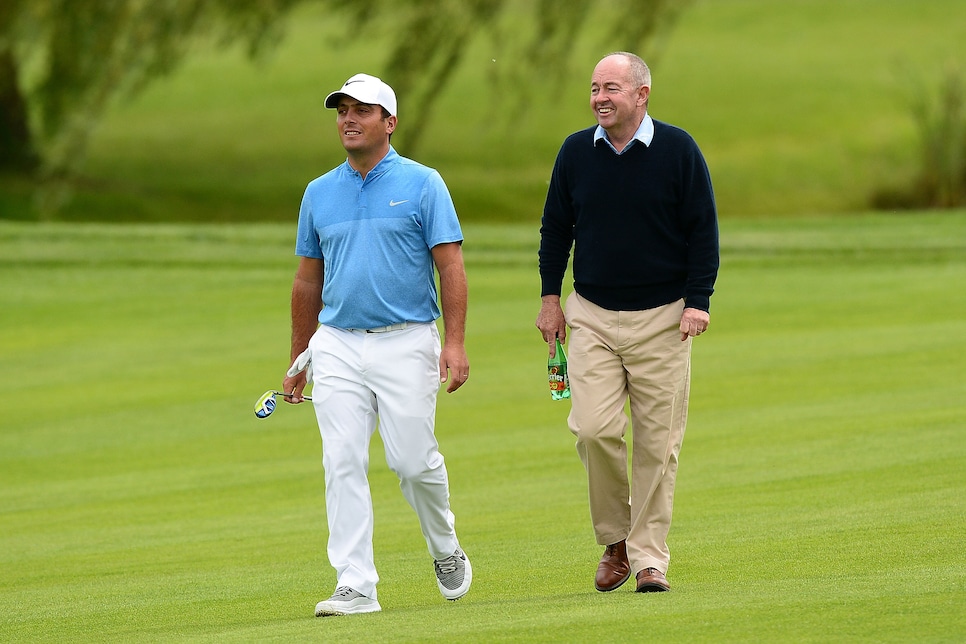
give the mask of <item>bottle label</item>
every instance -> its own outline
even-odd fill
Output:
[[[566,389],[568,384],[568,380],[566,370],[561,368],[559,365],[549,367],[548,371],[550,391],[562,391]]]
[[[559,339],[556,339],[556,347],[555,356],[548,360],[548,376],[549,386],[553,400],[558,400],[570,398],[570,392],[569,379],[567,373],[567,358]]]
[[[558,400],[570,398],[570,394],[569,379],[567,373],[566,365],[552,365],[548,367],[548,378],[550,391],[553,399]]]

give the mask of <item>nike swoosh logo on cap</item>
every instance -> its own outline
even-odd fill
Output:
[[[390,200],[389,204],[391,208],[392,207],[397,206],[407,202],[410,200],[406,200],[396,201]]]

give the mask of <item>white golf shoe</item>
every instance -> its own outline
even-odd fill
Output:
[[[435,560],[434,565],[439,589],[444,598],[448,600],[457,600],[466,594],[470,587],[472,579],[472,569],[469,559],[461,549],[457,548],[454,554],[442,560]]]
[[[328,599],[320,602],[316,606],[315,617],[335,616],[376,612],[381,611],[381,607],[377,600],[366,597],[357,591],[347,586],[343,586],[336,589],[335,593]]]

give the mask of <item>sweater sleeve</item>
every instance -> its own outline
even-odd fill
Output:
[[[562,285],[574,239],[574,230],[575,214],[569,191],[566,167],[566,151],[569,139],[561,148],[557,156],[552,173],[540,228],[539,269],[541,280],[541,296],[550,295],[561,295]]]
[[[706,162],[697,145],[693,140],[689,162],[686,166],[685,195],[682,210],[686,228],[688,255],[688,273],[685,294],[685,306],[708,311],[719,267],[719,239],[716,207],[710,175]]]

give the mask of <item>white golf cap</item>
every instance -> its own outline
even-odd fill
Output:
[[[326,108],[337,108],[340,96],[347,96],[367,104],[379,105],[385,108],[391,115],[396,116],[397,106],[395,93],[390,86],[377,77],[361,73],[353,76],[345,82],[341,89],[331,93],[327,96],[324,103]]]

